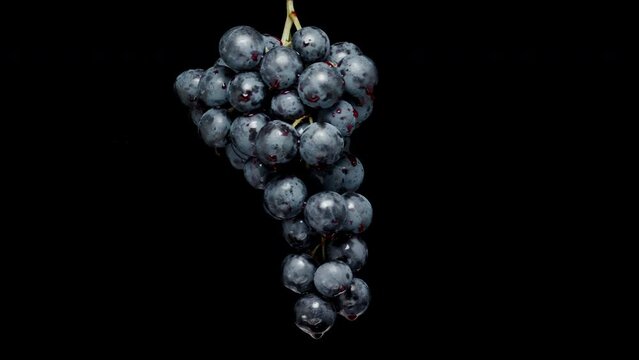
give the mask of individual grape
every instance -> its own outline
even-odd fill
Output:
[[[264,193],[264,204],[265,208],[270,215],[279,220],[295,218],[301,212],[304,206],[304,201],[307,196],[307,190],[303,181],[296,177],[292,176],[286,176],[271,180],[266,186]]]
[[[354,278],[349,289],[338,297],[338,304],[339,314],[351,321],[354,321],[366,311],[370,302],[370,294],[368,286],[362,279]]]
[[[316,122],[308,126],[300,138],[300,155],[307,164],[312,165],[330,165],[338,160],[344,148],[344,140],[338,129],[334,126],[328,123],[318,123]]]
[[[324,296],[329,297],[335,297],[345,292],[350,287],[352,280],[352,270],[348,265],[340,261],[329,261],[319,266],[315,272],[313,282],[318,292]]]
[[[372,95],[374,88],[378,81],[378,75],[376,67],[371,59],[363,55],[351,55],[342,59],[338,67],[340,73],[343,77],[345,84],[345,90],[350,94],[358,98]]]
[[[343,93],[345,84],[344,80],[340,75],[337,69],[325,63],[314,63],[306,68],[299,77],[297,89],[300,98],[305,105],[315,109],[320,108],[324,109],[332,106],[339,100]]]
[[[260,131],[257,136],[255,144],[257,157],[263,162],[272,165],[286,163],[292,160],[298,154],[298,144],[300,136],[296,130],[289,124],[279,120],[272,120],[265,125]]]
[[[289,245],[295,249],[299,250],[303,250],[308,248],[314,243],[314,239],[311,235],[311,230],[304,220],[300,218],[290,219],[282,221],[282,229],[283,235],[286,241]]]
[[[308,225],[315,230],[322,233],[327,233],[339,230],[346,218],[346,203],[342,195],[331,191],[324,191],[315,194],[308,199],[304,212],[305,220]]]
[[[206,110],[207,109],[202,106],[198,104],[193,106],[190,110],[190,116],[194,124],[199,127],[200,122],[203,115]]]
[[[350,136],[352,132],[357,124],[356,112],[353,107],[348,101],[341,100],[329,108],[320,110],[318,114],[318,120],[322,122],[326,122],[336,127],[343,137]]]
[[[364,178],[364,168],[360,160],[356,157],[350,154],[346,154],[330,167],[325,170],[317,170],[313,173],[319,180],[325,190],[335,191],[339,193],[352,192],[358,190]]]
[[[174,87],[181,102],[185,105],[191,107],[195,106],[197,104],[199,91],[198,92],[198,87],[200,80],[204,73],[204,70],[200,69],[192,69],[183,72],[177,76]]]
[[[221,106],[228,102],[228,95],[227,88],[229,83],[235,75],[232,70],[224,66],[214,66],[206,70],[199,83],[199,99],[209,106]]]
[[[360,194],[350,192],[343,195],[346,203],[346,218],[343,225],[342,230],[357,233],[362,233],[369,227],[372,221],[373,212],[372,207],[367,198]]]
[[[314,274],[316,270],[316,266],[313,260],[309,255],[303,254],[291,254],[284,259],[282,265],[282,282],[285,287],[296,293],[302,294],[312,290],[313,286]]]
[[[255,141],[259,132],[266,124],[270,119],[264,113],[259,113],[246,116],[237,117],[231,124],[230,133],[231,140],[237,150],[241,153],[247,156],[256,156]]]
[[[271,111],[276,115],[286,120],[294,120],[302,117],[305,113],[304,105],[303,104],[296,92],[286,91],[274,96],[271,101]]]
[[[331,304],[314,294],[308,294],[299,298],[296,303],[294,308],[295,316],[295,323],[297,327],[315,339],[321,338],[334,324],[336,317],[336,312]]]
[[[356,114],[356,118],[359,126],[367,119],[368,119],[373,110],[373,100],[369,95],[358,98],[358,100],[353,102],[352,104]]]
[[[340,61],[345,57],[351,55],[363,55],[362,51],[355,44],[348,42],[339,42],[331,45],[328,60],[329,61],[339,66]]]
[[[231,125],[231,120],[226,110],[222,109],[210,109],[202,115],[199,125],[199,131],[202,138],[207,145],[211,147],[221,147],[225,146],[227,142],[227,138]]]
[[[225,148],[225,152],[231,164],[235,169],[239,170],[243,170],[246,160],[249,158],[236,150],[234,144],[228,143]]]
[[[256,189],[263,190],[265,187],[271,174],[270,170],[261,162],[256,158],[251,158],[245,162],[243,169],[244,176],[246,180],[252,187]]]
[[[366,243],[356,235],[344,240],[336,239],[327,247],[327,256],[329,260],[339,260],[345,263],[354,271],[358,271],[365,265],[368,255],[368,249]]]
[[[330,50],[330,42],[326,33],[322,30],[313,26],[304,27],[294,33],[292,41],[293,49],[299,53],[301,57],[306,63],[310,63],[320,61],[324,61],[327,57]]]
[[[281,46],[272,49],[265,55],[260,67],[260,75],[264,82],[272,89],[276,90],[289,88],[296,82],[298,77],[303,72],[303,64],[299,55],[291,48]]]
[[[282,46],[281,40],[274,36],[267,34],[263,34],[263,39],[265,46],[265,53],[269,52],[271,50],[276,47]]]
[[[265,48],[264,40],[262,34],[251,27],[247,26],[237,26],[228,30],[221,38],[219,44],[219,53],[224,62],[231,68],[236,71],[248,71],[256,68],[262,59]]]
[[[246,72],[236,75],[231,81],[228,86],[228,97],[229,101],[234,108],[241,112],[248,112],[259,109],[261,107],[266,95],[266,87],[257,72]]]

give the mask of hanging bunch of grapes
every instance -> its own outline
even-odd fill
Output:
[[[364,178],[364,169],[360,160],[349,151],[351,135],[371,116],[373,108],[373,90],[379,79],[375,65],[355,44],[347,42],[331,43],[326,33],[315,26],[302,27],[295,13],[292,0],[287,0],[287,14],[282,40],[261,33],[249,26],[237,26],[224,33],[219,42],[219,59],[206,71],[199,69],[185,71],[176,78],[175,89],[180,99],[190,110],[191,119],[198,128],[204,142],[211,147],[222,148],[234,168],[242,171],[247,182],[256,189],[263,190],[264,198],[263,207],[268,214],[282,223],[283,237],[295,252],[284,258],[282,266],[282,282],[285,287],[301,295],[294,307],[296,326],[317,340],[332,327],[338,314],[353,321],[368,309],[370,295],[367,283],[355,276],[367,261],[368,249],[363,237],[372,220],[372,207],[367,198],[357,192]],[[292,26],[297,30],[291,36]]]

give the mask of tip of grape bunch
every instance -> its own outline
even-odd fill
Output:
[[[318,340],[325,334],[322,333],[313,333],[309,334],[313,339]]]
[[[348,315],[347,314],[346,319],[350,321],[355,321],[358,317],[357,315]]]

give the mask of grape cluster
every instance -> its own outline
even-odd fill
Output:
[[[368,250],[363,235],[372,222],[372,207],[367,198],[356,192],[364,179],[364,169],[361,161],[349,151],[350,136],[371,114],[373,106],[373,90],[378,81],[377,69],[374,64],[356,45],[346,42],[331,44],[325,32],[317,27],[303,27],[294,32],[290,46],[285,46],[275,37],[263,34],[248,26],[238,26],[226,31],[219,43],[219,58],[211,68],[188,70],[178,75],[175,86],[178,97],[187,106],[204,142],[210,147],[223,148],[232,166],[242,171],[247,182],[254,188],[263,190],[263,208],[270,216],[281,221],[283,237],[294,251],[282,261],[282,282],[285,287],[301,295],[294,307],[296,326],[317,340],[332,327],[338,314],[349,320],[354,320],[366,311],[371,297],[367,284],[355,275],[367,262]]]

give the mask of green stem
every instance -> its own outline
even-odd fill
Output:
[[[290,47],[292,42],[291,34],[291,30],[293,25],[295,26],[296,30],[300,30],[302,27],[298,17],[294,8],[293,0],[287,0],[286,6],[287,10],[287,14],[285,23],[284,28],[281,39],[283,46]]]

